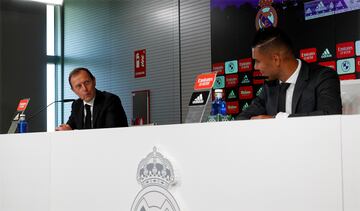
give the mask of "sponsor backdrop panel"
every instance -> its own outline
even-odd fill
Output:
[[[217,71],[218,65],[223,63],[225,66],[225,74],[233,74],[238,73],[231,65],[237,60],[239,65],[238,71],[239,72],[249,71],[253,78],[239,74],[239,89],[244,91],[244,89],[249,91],[251,86],[261,85],[264,81],[260,78],[261,74],[253,70],[251,55],[251,43],[257,29],[272,26],[277,26],[281,28],[290,36],[294,43],[295,50],[297,57],[302,59],[310,63],[318,63],[336,70],[341,80],[349,80],[358,78],[359,74],[354,74],[356,65],[355,60],[360,51],[360,28],[355,26],[360,26],[360,1],[330,0],[312,0],[306,1],[294,0],[290,1],[272,0],[256,0],[234,1],[211,0],[211,39],[212,49],[211,53],[212,57],[213,71]],[[239,100],[241,106],[247,103],[243,100],[252,100],[255,96],[246,95],[246,96],[239,94]],[[234,80],[231,78],[225,77],[225,84],[229,84],[228,80]],[[226,85],[225,89],[234,88]],[[258,86],[251,89],[258,89]],[[221,71],[219,74],[224,75]],[[249,79],[250,83],[246,84]]]
[[[33,133],[24,135],[20,134],[14,135],[0,135],[0,210],[5,211],[18,211],[22,210],[33,211],[48,211],[50,206],[50,145],[49,134],[41,133]]]
[[[146,189],[137,182],[137,171],[140,161],[153,151],[154,146],[171,163],[175,177],[175,183],[166,189],[176,201],[181,210],[247,210],[260,211],[264,210],[293,211],[313,210],[320,211],[342,211],[341,151],[339,123],[341,116],[331,116],[329,117],[313,117],[282,120],[268,120],[198,124],[171,125],[155,127],[140,127],[96,130],[88,131],[74,131],[52,134],[51,165],[52,199],[51,210],[89,210],[129,210],[136,198]],[[152,164],[155,160],[150,160],[149,171],[153,172]],[[148,205],[156,202],[148,197]],[[310,133],[299,133],[299,131],[313,131]],[[283,135],[282,130],[289,131]],[[146,176],[150,173],[142,171]]]
[[[359,202],[360,194],[360,141],[360,134],[353,132],[357,130],[357,128],[359,115],[353,115],[349,116],[342,116],[342,155],[343,163],[344,197],[344,210],[349,211],[356,211],[360,210],[360,200]]]

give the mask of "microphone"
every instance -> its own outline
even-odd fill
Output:
[[[50,106],[55,103],[61,102],[65,103],[69,102],[73,102],[76,100],[74,99],[64,99],[62,100],[58,100],[54,101],[46,106],[42,108],[38,111],[32,115],[28,118],[27,117],[27,121],[28,121],[33,118],[35,117],[44,110],[48,108]]]
[[[66,103],[67,102],[73,102],[76,100],[74,99],[65,99],[61,100],[55,101],[52,103],[58,102],[62,102]],[[48,106],[51,105],[50,103]]]

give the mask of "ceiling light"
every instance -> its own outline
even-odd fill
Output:
[[[40,2],[42,3],[54,5],[61,5],[63,4],[63,0],[25,0],[28,1]]]

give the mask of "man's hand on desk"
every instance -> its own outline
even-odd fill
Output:
[[[66,124],[62,124],[55,128],[56,131],[60,131],[71,130],[73,129],[69,126],[71,125]]]
[[[259,116],[255,116],[251,117],[252,121],[254,119],[267,119],[274,118],[274,116],[268,115],[257,115]]]

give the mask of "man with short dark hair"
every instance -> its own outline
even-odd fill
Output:
[[[111,93],[103,91],[100,91],[95,88],[96,84],[96,79],[87,68],[80,67],[73,70],[69,75],[69,83],[73,91],[79,98],[72,105],[72,109],[71,114],[67,123],[63,124],[56,128],[57,131],[65,130],[80,129],[105,128],[116,127],[128,127],[127,118],[119,97]]]
[[[339,79],[337,73],[329,68],[320,66],[315,64],[309,64],[295,57],[292,44],[289,38],[280,29],[271,27],[259,30],[255,36],[252,48],[252,56],[254,60],[254,69],[259,70],[267,79],[259,96],[255,98],[249,107],[244,111],[238,115],[237,119],[251,119],[282,118],[304,116],[342,114],[342,109]]]

